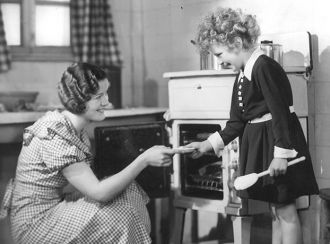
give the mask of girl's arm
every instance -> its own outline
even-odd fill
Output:
[[[222,128],[222,130],[215,133],[208,138],[208,141],[210,145],[211,143],[213,149],[218,156],[220,156],[220,152],[224,147],[226,145],[233,140],[239,136],[241,136],[244,130],[244,128],[246,124],[243,120],[241,116],[241,111],[239,111],[238,106],[238,101],[236,96],[237,92],[237,81],[239,77],[237,75],[236,80],[233,89],[232,96],[230,112],[230,117],[226,124],[225,128]]]
[[[289,81],[284,71],[277,63],[273,62],[274,63],[263,63],[256,69],[255,74],[256,80],[262,92],[268,107],[272,116],[272,128],[275,142],[274,143],[274,158],[270,164],[269,168],[270,172],[270,176],[277,176],[286,173],[287,167],[287,158],[292,158],[296,156],[297,152],[292,147],[290,138],[289,123],[290,112],[289,107],[292,102],[292,93]]]
[[[73,164],[66,167],[62,170],[64,177],[79,191],[90,198],[100,202],[106,202],[111,200],[121,192],[128,187],[128,186],[146,166],[151,165],[160,167],[170,165],[174,152],[172,149],[161,146],[154,146],[146,151],[135,159],[135,160],[120,172],[100,181],[96,177],[93,172],[87,164],[82,162]]]
[[[197,158],[201,156],[205,153],[213,150],[216,155],[220,156],[221,152],[225,145],[226,145],[234,139],[242,134],[246,123],[242,119],[240,115],[242,113],[238,109],[236,96],[233,95],[237,93],[237,81],[239,76],[237,76],[233,89],[232,96],[230,112],[230,119],[226,122],[226,127],[219,131],[214,133],[206,140],[202,142],[194,142],[185,146],[188,147],[192,147],[196,149],[192,154],[192,158]]]

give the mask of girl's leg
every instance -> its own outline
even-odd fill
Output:
[[[275,206],[271,206],[272,224],[272,244],[282,244],[282,235],[281,226],[278,216],[277,218],[276,210]]]
[[[300,222],[298,214],[294,203],[291,203],[291,204],[279,206],[276,207],[276,214],[278,218],[280,226],[282,239],[282,243],[280,244],[302,244],[302,235]]]

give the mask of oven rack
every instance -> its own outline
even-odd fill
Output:
[[[188,178],[188,182],[185,184],[187,188],[192,188],[204,190],[210,190],[214,191],[223,192],[223,187],[222,178],[220,177],[200,176],[201,175],[189,175]],[[189,181],[190,183],[190,184],[188,183]],[[191,184],[194,183],[196,184]]]

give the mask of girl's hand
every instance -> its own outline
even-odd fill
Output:
[[[282,175],[286,173],[288,163],[287,159],[283,158],[274,158],[271,163],[269,167],[270,175],[271,177],[276,176]]]
[[[157,145],[150,148],[140,155],[139,157],[143,159],[141,160],[146,163],[146,166],[151,166],[160,167],[169,166],[172,162],[172,156],[173,156],[175,152],[170,148],[163,146],[162,146]]]
[[[185,147],[189,147],[196,148],[194,149],[196,150],[191,153],[191,157],[195,159],[200,157],[206,153],[212,150],[213,150],[213,148],[211,144],[208,140],[204,140],[203,142],[193,142],[184,146]]]

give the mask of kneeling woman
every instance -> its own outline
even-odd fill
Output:
[[[16,242],[28,244],[40,243],[152,243],[149,236],[150,228],[150,223],[146,205],[148,197],[138,184],[134,182],[135,177],[148,165],[163,166],[170,164],[174,150],[163,146],[154,146],[146,151],[120,172],[100,181],[96,177],[90,167],[92,159],[90,144],[85,128],[90,122],[101,121],[105,118],[104,109],[109,105],[107,93],[109,85],[105,72],[96,66],[85,63],[76,63],[66,69],[58,86],[58,94],[65,108],[63,112],[56,111],[48,112],[31,126],[25,129],[23,139],[23,146],[19,156],[15,179],[8,185],[4,200],[4,213],[10,214],[10,218],[12,234]],[[75,197],[65,193],[64,188],[69,184],[75,187],[82,195]]]

